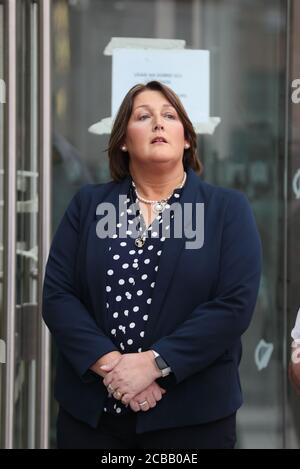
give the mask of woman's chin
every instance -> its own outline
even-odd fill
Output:
[[[177,165],[182,161],[182,158],[169,155],[165,155],[161,154],[159,155],[151,155],[145,156],[142,158],[132,158],[132,163],[141,166],[146,166],[150,168],[150,166],[153,170],[155,167],[162,168],[165,166],[172,168]]]
[[[178,162],[178,158],[168,155],[152,155],[154,156],[150,156],[146,161],[150,164],[165,164],[169,163],[173,165],[177,163]]]

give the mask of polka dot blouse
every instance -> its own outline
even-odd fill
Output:
[[[133,219],[140,215],[140,220],[137,225],[137,230],[142,233],[146,228],[145,222],[139,209],[132,181],[124,205],[124,211],[120,211],[117,228],[121,228],[123,219],[127,210],[127,229],[129,233],[126,238],[118,236],[118,231],[113,235],[109,246],[106,279],[106,307],[108,311],[109,330],[111,339],[121,353],[143,352],[143,340],[147,332],[147,324],[149,317],[149,312],[161,255],[166,237],[163,232],[162,217],[159,213],[145,233],[146,238],[144,246],[139,249],[135,244],[135,239],[130,236],[130,227],[133,223]],[[132,412],[130,406],[126,407],[121,401],[117,400],[112,396],[108,395],[104,407],[104,411],[117,415]],[[163,211],[170,210],[172,203],[178,202],[183,188],[176,188]],[[170,237],[172,233],[172,221],[174,215],[170,212],[170,226],[165,225],[165,231],[170,230]],[[131,209],[135,203],[136,211]]]

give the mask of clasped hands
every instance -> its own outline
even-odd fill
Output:
[[[104,385],[107,387],[109,394],[113,395],[115,399],[120,400],[126,406],[130,405],[131,409],[136,412],[141,410],[146,411],[156,406],[156,403],[161,400],[162,396],[166,391],[157,384],[155,380],[161,376],[159,371],[154,363],[153,354],[150,350],[145,352],[135,353],[121,354],[109,363],[100,366],[101,371],[106,373],[103,380]]]

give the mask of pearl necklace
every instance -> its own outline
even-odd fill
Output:
[[[158,214],[163,212],[166,206],[168,201],[172,196],[176,188],[177,189],[181,189],[183,186],[186,180],[186,172],[184,172],[183,180],[182,181],[180,185],[175,187],[172,192],[167,198],[159,200],[149,200],[145,199],[139,195],[134,182],[132,179],[132,184],[135,190],[136,195],[138,200],[147,204],[151,204],[154,213]],[[145,226],[145,222],[144,224],[145,228],[141,235],[138,236],[135,240],[135,245],[140,248],[144,246],[146,238],[144,235],[148,228]],[[140,222],[142,218],[140,214]]]
[[[180,188],[178,189],[182,188],[185,182],[186,178],[186,172],[184,172],[183,180],[182,181],[180,185],[175,187],[171,193],[167,198],[159,200],[147,200],[140,196],[136,188],[134,181],[132,181],[132,184],[135,189],[135,192],[137,197],[140,201],[153,206],[152,209],[153,209],[154,213],[158,214],[162,212],[165,208],[166,204],[173,194],[175,189]]]

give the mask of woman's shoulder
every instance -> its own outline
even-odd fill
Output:
[[[204,194],[206,199],[209,199],[217,204],[228,205],[245,205],[243,204],[249,205],[249,201],[247,195],[243,192],[239,190],[216,185],[206,181],[201,180],[200,189]]]
[[[92,183],[86,184],[79,189],[75,195],[75,196],[80,202],[84,202],[85,200],[89,200],[93,197],[95,196],[99,196],[103,195],[108,192],[117,184],[115,181],[111,180],[111,181],[103,183]]]
[[[257,235],[257,230],[254,212],[246,193],[239,190],[215,185],[208,182],[201,182],[202,190],[209,194],[203,199],[208,202],[206,206],[208,210],[215,214],[214,220],[218,223],[224,223],[237,233],[242,227],[251,230],[251,233]]]
[[[116,185],[117,183],[116,181],[110,180],[111,181],[100,183],[92,183],[86,184],[81,187],[78,192],[79,193],[83,196],[90,194],[97,193],[103,191],[108,190]]]
[[[76,214],[86,214],[90,212],[91,207],[95,207],[99,202],[105,198],[107,193],[108,193],[112,190],[116,183],[115,181],[110,181],[106,183],[91,184],[91,183],[83,185],[73,196],[68,205],[67,211]]]

